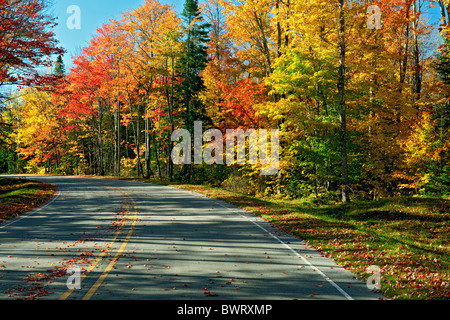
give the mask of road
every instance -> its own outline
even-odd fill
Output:
[[[204,300],[323,299],[376,299],[383,297],[367,289],[365,282],[357,279],[353,274],[326,258],[302,241],[273,227],[263,220],[235,206],[188,191],[171,187],[121,180],[78,177],[26,176],[31,179],[51,183],[58,187],[58,194],[44,206],[0,226],[0,299],[18,299],[29,298],[71,300],[126,300],[179,300],[200,299]],[[73,288],[77,274],[80,270],[80,289]]]

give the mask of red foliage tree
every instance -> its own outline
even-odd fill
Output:
[[[57,41],[54,37],[52,29],[56,26],[55,19],[46,13],[46,5],[44,0],[0,0],[0,86],[5,84],[28,85],[47,85],[53,83],[58,77],[52,74],[44,75],[38,74],[41,67],[51,66],[52,62],[52,55],[60,54],[64,54],[64,49],[57,47]]]
[[[237,127],[248,128],[259,128],[258,118],[254,106],[263,102],[267,93],[267,89],[263,83],[256,83],[246,77],[245,79],[238,81],[235,85],[231,86],[223,83],[219,83],[219,86],[223,93],[223,102],[217,104],[222,108],[221,112],[224,116],[226,124],[224,124],[226,128],[233,128]]]

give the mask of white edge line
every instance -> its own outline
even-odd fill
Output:
[[[14,219],[2,225],[0,225],[0,229],[2,229],[11,225],[23,219],[35,214],[45,208],[52,203],[57,200],[57,199],[60,195],[60,193],[57,189],[56,195],[53,196],[52,199],[42,206],[32,211],[21,215],[21,216]]]
[[[308,260],[303,256],[301,255],[280,239],[269,231],[260,225],[256,222],[249,219],[245,219],[251,222],[269,235],[276,240],[301,259],[312,268],[316,270],[320,275],[334,287],[346,298],[349,300],[355,300],[347,293],[332,280],[327,276],[318,268],[315,266]],[[230,208],[220,203],[216,203],[223,207],[233,212],[233,213],[240,214],[238,213],[233,211],[234,208]],[[242,210],[244,209],[237,208],[237,210]],[[241,214],[239,215],[244,218],[246,218]],[[243,212],[247,213],[245,210]]]

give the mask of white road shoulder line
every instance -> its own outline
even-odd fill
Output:
[[[2,229],[11,225],[23,219],[35,214],[45,208],[52,203],[57,200],[58,197],[59,199],[60,193],[61,192],[57,191],[56,195],[49,201],[44,205],[30,212],[24,214],[4,224],[0,225],[0,229]]]
[[[226,206],[221,203],[215,202],[219,205],[227,209],[236,214],[239,214],[242,218],[246,218],[246,220],[251,222],[269,235],[276,240],[293,253],[304,261],[308,265],[312,268],[316,270],[323,278],[339,291],[343,296],[349,300],[355,300],[351,296],[340,287],[336,283],[323,273],[320,269],[315,266],[308,260],[304,256],[300,255],[297,251],[293,249],[287,244],[280,239],[275,235],[259,224],[258,223],[247,218],[237,212],[233,211],[235,208],[230,208]],[[242,210],[248,214],[245,210],[238,208],[238,210]]]

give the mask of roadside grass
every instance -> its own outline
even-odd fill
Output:
[[[275,226],[293,234],[305,241],[361,278],[366,280],[372,275],[365,270],[373,264],[381,269],[381,292],[387,297],[393,299],[450,299],[450,284],[449,269],[450,199],[432,198],[417,198],[413,197],[385,199],[376,201],[355,201],[349,204],[321,204],[314,200],[285,200],[250,196],[214,187],[195,185],[172,185],[177,187],[193,191],[234,204],[264,218]]]
[[[10,178],[0,178],[0,223],[7,221],[40,206],[50,199],[56,191],[56,188],[52,185],[45,183],[22,179]]]

